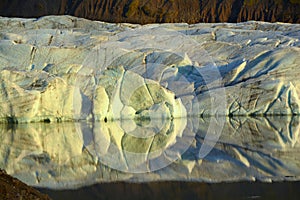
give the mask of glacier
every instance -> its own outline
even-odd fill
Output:
[[[252,21],[242,23],[156,24],[144,25],[93,21],[69,16],[47,16],[36,19],[8,18],[0,17],[0,136],[1,140],[0,157],[0,166],[10,174],[33,186],[59,189],[76,188],[100,182],[123,181],[139,182],[168,180],[175,181],[197,181],[212,182],[254,180],[268,181],[299,180],[300,175],[299,144],[299,104],[300,86],[298,76],[300,61],[300,25],[296,24],[258,22]]]
[[[1,87],[0,91],[1,105],[0,121],[21,123],[51,121],[76,121],[80,120],[95,121],[131,118],[142,118],[148,115],[159,118],[194,116],[239,115],[251,116],[274,115],[299,115],[299,85],[297,77],[299,62],[299,25],[278,23],[250,22],[234,24],[152,24],[148,25],[114,24],[86,20],[68,16],[50,16],[34,19],[0,18],[1,31],[0,52]]]

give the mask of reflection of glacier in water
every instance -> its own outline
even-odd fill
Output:
[[[219,119],[203,118],[197,119],[193,118],[175,119],[162,121],[132,120],[103,123],[71,123],[3,125],[0,129],[1,146],[0,151],[0,168],[4,169],[10,174],[31,185],[42,187],[57,188],[61,189],[68,188],[75,188],[100,182],[124,181],[135,182],[171,180],[175,181],[200,181],[211,182],[245,180],[261,180],[265,181],[278,180],[299,180],[300,174],[300,160],[298,154],[300,149],[298,136],[300,125],[299,117],[248,118],[227,118],[222,134],[208,155],[201,159],[199,153],[204,141],[210,121]],[[206,146],[215,143],[206,138]],[[136,172],[145,172],[146,168],[148,173],[133,173]]]
[[[181,154],[183,154],[191,144],[195,135],[193,131],[191,121],[188,121],[186,117],[181,119],[145,120],[138,121],[130,120],[107,123],[95,123],[92,132],[83,132],[84,145],[90,153],[96,157],[100,162],[112,168],[125,172],[137,173],[154,171],[165,167],[177,160],[180,159]]]

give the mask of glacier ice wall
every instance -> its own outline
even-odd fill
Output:
[[[68,16],[50,16],[37,19],[20,19],[0,18],[0,77],[1,81],[0,94],[0,121],[5,122],[17,122],[99,120],[146,118],[150,116],[154,118],[175,118],[189,116],[243,115],[250,116],[273,115],[299,115],[299,84],[298,73],[300,61],[299,56],[299,25],[292,24],[252,22],[233,24],[153,24],[144,26],[128,24],[112,24],[101,22],[95,22]]]
[[[122,181],[192,180],[210,182],[252,180],[299,180],[300,168],[298,152],[299,144],[299,83],[298,74],[300,62],[300,25],[292,24],[253,22],[233,24],[152,24],[148,25],[118,24],[91,21],[68,16],[50,16],[34,19],[0,18],[0,120],[2,124],[0,128],[0,167],[31,185],[61,189],[80,187],[99,182]],[[32,123],[28,122],[67,122],[63,123]]]

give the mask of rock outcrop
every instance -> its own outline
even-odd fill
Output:
[[[13,17],[38,17],[46,15],[72,15],[85,18],[110,22],[151,23],[174,22],[185,22],[189,23],[208,22],[240,22],[250,20],[277,22],[275,21],[300,23],[300,2],[297,0],[265,0],[261,1],[255,0],[176,0],[169,0],[165,1],[159,0],[129,0],[125,1],[117,0],[65,0],[29,0],[25,1],[17,0],[4,0],[0,2],[0,15]]]
[[[0,198],[4,200],[13,199],[21,199],[28,200],[37,199],[46,200],[50,200],[50,198],[46,195],[40,193],[40,192],[33,188],[23,183],[17,179],[10,176],[4,171],[0,169]]]

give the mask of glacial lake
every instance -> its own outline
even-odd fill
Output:
[[[147,199],[155,197],[172,198],[185,198],[196,199],[202,197],[211,199],[223,197],[249,199],[291,197],[296,194],[299,187],[300,168],[299,143],[300,119],[296,116],[281,117],[270,117],[193,118],[154,120],[127,120],[108,122],[97,122],[89,123],[85,122],[14,124],[1,124],[0,129],[0,168],[5,169],[7,173],[36,188],[56,199],[85,197],[85,199],[106,198],[121,198],[128,199],[132,197]]]

